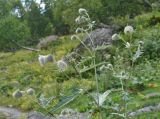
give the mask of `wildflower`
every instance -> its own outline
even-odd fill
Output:
[[[126,45],[125,45],[128,50],[131,46],[129,42],[126,42]]]
[[[99,69],[100,71],[104,71],[107,67],[104,65],[102,65]]]
[[[39,55],[38,59],[41,66],[43,66],[48,62],[49,62],[53,61],[53,57],[50,53],[49,55]]]
[[[119,40],[119,35],[117,34],[113,34],[112,36],[112,40],[115,41]]]
[[[134,30],[132,26],[126,26],[124,29],[124,33],[127,35],[128,34],[133,34]]]
[[[26,92],[24,91],[19,91],[23,94],[21,95],[24,96]]]
[[[59,60],[57,63],[57,65],[59,69],[59,70],[64,71],[67,67],[67,63],[63,60]]]
[[[79,14],[83,14],[87,13],[87,10],[83,8],[80,8],[79,10]]]
[[[78,16],[75,20],[76,23],[80,23],[80,16]]]
[[[106,54],[105,57],[106,61],[107,60],[111,58],[111,55],[110,54]]]
[[[145,43],[143,41],[139,41],[139,44],[142,45]]]
[[[82,32],[84,30],[81,28],[77,28],[76,31],[76,33]]]
[[[17,91],[13,92],[12,96],[16,98],[18,98],[22,97],[22,93],[18,90],[15,90]]]
[[[75,20],[75,21],[77,24],[81,24],[86,22],[90,20],[91,19],[84,17],[86,16],[78,16]]]
[[[26,94],[32,95],[36,92],[35,91],[33,88],[29,88],[29,90],[28,88],[26,92],[28,93]]]
[[[72,35],[71,38],[71,40],[77,39],[77,36],[76,35]]]
[[[47,54],[47,61],[53,62],[51,61],[53,61],[53,57],[50,53],[48,56]]]
[[[113,67],[113,65],[112,64],[108,64],[107,67],[108,69],[112,69]]]

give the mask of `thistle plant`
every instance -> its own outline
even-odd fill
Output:
[[[134,78],[133,73],[134,63],[138,60],[136,59],[140,58],[143,53],[143,46],[144,42],[143,41],[139,41],[137,45],[134,45],[132,42],[132,36],[134,32],[134,30],[132,26],[126,26],[124,30],[124,34],[130,37],[126,37],[124,38],[129,38],[129,42],[128,39],[124,39],[122,36],[121,39],[123,42],[127,52],[128,52],[127,54],[128,56],[126,57],[118,55],[117,59],[115,57],[115,61],[116,60],[121,59],[123,63],[123,65],[121,63],[121,65],[123,69],[119,72],[117,72],[117,71],[113,69],[113,76],[119,79],[121,86],[121,91],[123,103],[123,113],[112,113],[112,114],[120,116],[126,119],[128,118],[127,106],[129,101],[130,101],[130,98],[128,90],[128,84],[131,80],[131,82],[135,81],[133,80]],[[135,52],[131,49],[136,48],[137,50]],[[129,62],[126,64],[123,62]],[[119,54],[121,53],[116,53]],[[127,57],[127,61],[126,59]],[[125,58],[125,61],[124,60]]]
[[[103,104],[104,100],[108,95],[111,92],[105,92],[104,94],[100,95],[99,92],[99,85],[97,71],[97,67],[98,65],[96,63],[96,47],[94,43],[94,41],[90,35],[90,31],[91,33],[95,24],[95,21],[91,21],[91,19],[87,11],[88,10],[86,10],[82,8],[80,8],[79,11],[79,16],[75,19],[77,20],[75,20],[77,24],[81,25],[81,27],[78,27],[76,30],[76,34],[78,33],[82,33],[86,34],[89,38],[91,45],[91,47],[90,47],[85,44],[84,43],[78,36],[79,35],[74,35],[70,38],[73,40],[74,38],[78,40],[79,40],[89,53],[91,55],[87,57],[85,57],[81,62],[80,61],[76,67],[78,68],[78,66],[82,64],[84,61],[85,60],[91,59],[91,65],[89,66],[83,66],[83,68],[76,71],[79,71],[79,73],[83,73],[89,70],[94,69],[94,79],[96,83],[96,94],[93,96],[95,100],[97,106],[101,114],[101,118],[103,119],[103,117],[100,106]]]
[[[90,33],[92,32],[93,28],[95,25],[95,21],[92,21],[89,15],[87,10],[80,8],[79,11],[79,15],[75,20],[75,22],[80,26],[76,29],[75,34],[76,35],[71,36],[71,40],[79,40],[86,50],[88,54],[87,56],[83,56],[77,52],[73,52],[80,57],[80,60],[76,60],[76,59],[69,56],[69,61],[70,63],[78,74],[80,79],[83,80],[83,78],[82,74],[86,73],[90,70],[94,72],[93,81],[95,82],[96,90],[92,92],[89,92],[85,89],[79,89],[73,90],[71,95],[69,96],[63,96],[63,97],[60,102],[53,107],[49,112],[53,113],[59,109],[72,101],[80,95],[82,94],[82,95],[86,94],[93,99],[93,103],[94,103],[100,115],[101,116],[97,118],[103,119],[106,117],[105,114],[105,110],[112,109],[117,111],[109,114],[114,115],[122,117],[125,119],[129,118],[128,117],[127,107],[129,100],[130,102],[130,98],[128,90],[128,85],[134,77],[132,73],[133,67],[134,69],[134,64],[137,60],[143,53],[142,51],[143,49],[143,44],[144,44],[141,40],[138,44],[134,45],[132,41],[132,36],[135,32],[132,26],[126,26],[124,30],[124,35],[117,34],[113,34],[111,39],[115,42],[121,40],[123,45],[125,45],[122,47],[126,49],[127,54],[126,56],[122,55],[121,56],[120,48],[121,46],[116,48],[113,59],[114,63],[115,64],[113,64],[108,61],[101,61],[99,62],[95,59],[97,59],[97,55],[99,50],[104,50],[109,47],[108,45],[96,46],[95,42],[94,44],[94,39],[92,38]],[[107,76],[113,77],[119,80],[119,85],[121,85],[117,88],[111,88],[107,90],[103,91],[103,93],[100,92],[100,86],[99,88],[101,81],[100,76],[98,72],[100,72],[100,74],[105,74],[105,76],[109,75]],[[115,92],[120,93],[121,101],[118,105],[116,102],[115,104],[110,95],[111,93],[113,94]],[[43,96],[40,96],[40,101],[46,103],[42,103],[44,107],[48,106],[52,100],[54,98],[49,98],[49,100]],[[79,36],[79,34],[87,35],[90,41],[89,45],[84,43],[84,42]],[[60,68],[65,69],[66,69],[67,65],[63,62],[59,62],[60,64],[59,63]],[[110,102],[114,105],[110,106],[104,103],[107,101]],[[107,59],[110,59],[110,54],[108,54]],[[121,69],[120,71],[116,69]],[[94,114],[94,109],[92,111]],[[136,52],[135,50],[131,49],[136,49]],[[125,36],[127,37],[122,37]]]
[[[133,66],[137,59],[141,56],[143,52],[142,51],[143,42],[141,41],[137,44],[139,45],[133,45],[132,42],[132,36],[135,31],[134,30],[132,26],[127,25],[124,29],[124,35],[127,35],[124,38],[118,34],[114,34],[112,35],[112,39],[113,41],[122,40],[123,43],[127,51],[129,56],[126,57],[128,57],[127,62],[132,62],[130,63],[132,64],[127,66],[123,64],[124,66],[122,70],[120,72],[116,71],[116,63],[114,67],[112,64],[108,63],[105,60],[104,62],[102,61],[99,63],[96,62],[96,54],[98,50],[103,50],[108,46],[102,45],[104,46],[95,46],[94,41],[90,35],[91,30],[92,31],[95,24],[95,21],[91,21],[91,20],[88,13],[85,9],[80,9],[79,11],[79,15],[76,19],[75,21],[81,26],[76,29],[76,35],[73,35],[71,38],[72,40],[75,39],[79,40],[81,43],[86,49],[89,52],[90,56],[83,58],[78,64],[74,64],[76,65],[76,68],[79,73],[80,74],[92,69],[94,69],[94,77],[96,85],[96,92],[91,93],[91,95],[94,100],[98,110],[99,110],[100,114],[102,119],[104,118],[103,113],[104,103],[106,100],[106,98],[110,99],[109,94],[114,92],[116,91],[121,92],[122,99],[123,101],[123,112],[121,113],[110,113],[113,115],[117,115],[126,119],[128,118],[127,115],[127,104],[130,98],[129,99],[129,94],[127,90],[128,83],[133,76],[132,75],[132,70]],[[108,74],[108,69],[113,76],[119,79],[121,87],[120,89],[110,89],[101,94],[99,90],[99,83],[97,71],[97,67],[101,67],[98,69],[103,72],[104,72],[106,69]],[[89,38],[90,39],[91,47],[87,46],[78,36],[77,33],[82,33],[86,34]],[[84,65],[83,68],[79,68],[79,65],[83,64],[84,61],[90,59],[91,65],[88,66]],[[118,49],[117,47],[117,51],[115,54],[117,54],[117,56],[115,55],[115,60],[119,60],[118,58],[127,59],[122,56],[121,57]],[[132,51],[132,47],[137,47],[137,51],[135,53]]]

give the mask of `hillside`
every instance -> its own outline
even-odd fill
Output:
[[[134,66],[130,68],[130,61],[124,62],[129,58],[128,53],[129,54],[124,45],[123,40],[127,39],[122,30],[119,33],[121,37],[122,41],[121,40],[117,43],[111,45],[111,51],[109,48],[109,53],[113,58],[102,61],[99,57],[99,53],[96,62],[97,64],[104,62],[107,64],[112,64],[115,72],[122,73],[121,75],[126,76],[128,71],[133,76],[129,76],[129,80],[124,82],[125,91],[129,94],[124,95],[119,91],[111,92],[105,100],[101,110],[94,105],[94,101],[90,96],[96,89],[96,83],[94,79],[94,70],[85,71],[81,73],[81,78],[72,65],[69,65],[67,69],[63,72],[60,72],[55,63],[48,63],[43,67],[39,65],[38,58],[39,54],[45,55],[47,54],[51,54],[55,56],[56,62],[72,51],[80,42],[76,40],[71,40],[71,36],[63,36],[49,45],[47,49],[44,49],[38,52],[23,50],[22,49],[15,52],[0,52],[0,106],[9,106],[17,108],[23,111],[27,111],[34,110],[39,111],[45,114],[49,114],[46,110],[53,110],[52,114],[61,112],[65,108],[71,108],[83,113],[91,111],[92,115],[91,118],[95,119],[99,119],[100,111],[102,111],[105,118],[110,119],[118,119],[124,117],[120,115],[125,110],[123,106],[124,103],[121,97],[125,96],[127,104],[127,114],[132,115],[134,112],[139,116],[133,116],[134,119],[158,119],[160,116],[160,107],[154,107],[160,104],[160,59],[160,22],[159,18],[160,14],[159,12],[150,12],[137,16],[133,19],[126,18],[122,19],[115,18],[114,23],[123,27],[124,27],[128,24],[134,27],[135,31],[131,39],[133,41],[126,41],[136,45],[140,41],[144,42],[143,48],[143,53],[134,64]],[[101,65],[98,65],[96,69],[101,73],[98,74],[99,90],[101,94],[107,90],[119,90],[121,87],[121,83],[117,77],[112,76],[112,72],[107,70],[102,72],[100,70]],[[12,96],[13,92],[17,90],[24,91],[32,87],[35,91],[35,95],[26,95],[19,98],[15,98]],[[63,100],[65,96],[73,96],[73,100],[66,102],[62,108],[55,109],[56,105]],[[48,106],[45,101],[44,104],[40,104],[40,99],[50,98],[53,97]],[[142,111],[136,112],[138,110],[150,106],[154,106],[150,109],[145,109]],[[90,58],[87,62],[83,61],[85,66],[90,66]],[[75,95],[79,93],[76,89],[82,89],[85,91],[76,96]],[[86,51],[82,56],[88,58],[88,52]],[[136,49],[133,44],[132,52],[135,53]],[[122,60],[118,55],[119,55],[126,57]],[[114,60],[114,56],[119,59]],[[112,112],[117,113],[111,115]],[[117,51],[120,54],[116,55]]]

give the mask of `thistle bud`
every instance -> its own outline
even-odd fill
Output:
[[[124,28],[124,32],[127,36],[129,34],[133,34],[134,30],[132,26],[127,26]]]
[[[79,10],[79,14],[83,14],[87,13],[87,10],[83,8],[80,8]]]

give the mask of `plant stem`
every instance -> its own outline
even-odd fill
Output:
[[[96,95],[97,93],[97,98],[98,102],[97,107],[100,113],[101,117],[101,119],[103,119],[103,115],[101,109],[101,107],[99,105],[99,86],[97,73],[96,62],[96,57],[95,59],[96,55],[96,50],[94,53],[94,62],[93,60],[94,64],[95,68],[94,67],[95,71],[95,75],[96,87],[97,91]]]

